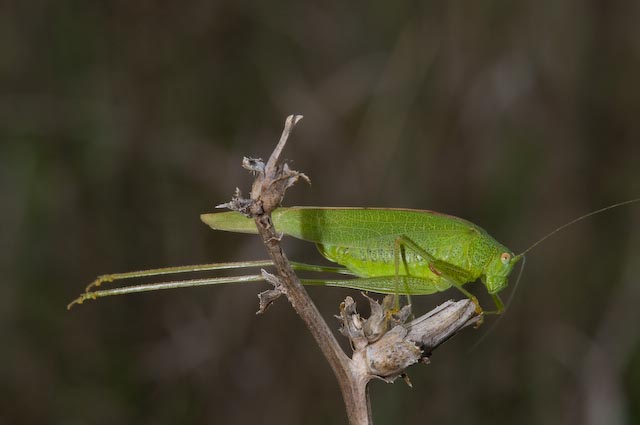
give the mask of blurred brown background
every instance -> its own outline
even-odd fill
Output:
[[[199,214],[230,198],[236,186],[247,189],[252,178],[239,166],[243,155],[267,156],[278,139],[286,114],[306,115],[285,155],[314,182],[290,190],[286,204],[429,208],[471,219],[518,253],[553,228],[584,212],[640,195],[640,3],[624,1],[339,2],[298,2],[12,1],[0,5],[0,424],[346,424],[337,384],[309,335],[286,302],[279,301],[263,318],[254,316],[260,284],[202,288],[106,299],[67,312],[64,307],[98,274],[180,264],[264,258],[263,246],[252,236],[213,233],[199,221]],[[487,329],[468,330],[435,352],[431,364],[409,370],[415,388],[373,382],[372,395],[376,424],[640,424],[640,205],[612,211],[574,226],[532,252],[516,298],[501,324],[476,350],[468,351]],[[331,324],[341,298],[356,291],[314,288],[310,292]],[[289,257],[305,261],[321,261],[312,245],[288,241]],[[457,293],[414,299],[418,313]],[[477,283],[469,288],[481,295],[484,289]]]

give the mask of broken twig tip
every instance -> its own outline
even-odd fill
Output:
[[[270,273],[263,269],[261,269],[261,274],[265,281],[266,281],[274,286],[274,288],[262,292],[258,294],[259,302],[259,309],[255,314],[263,314],[271,304],[277,300],[281,296],[286,293],[286,289],[283,285],[279,277],[275,275]]]
[[[303,115],[297,114],[293,114],[288,116],[286,122],[287,124],[295,126],[299,121],[303,119]]]
[[[261,158],[256,158],[244,157],[242,161],[242,167],[250,171],[253,176],[258,175],[264,173],[265,164]]]

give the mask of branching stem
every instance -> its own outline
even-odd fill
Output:
[[[355,350],[352,359],[344,353],[334,335],[296,275],[280,244],[282,235],[277,233],[271,218],[271,212],[281,204],[285,191],[299,179],[309,180],[304,174],[292,170],[280,160],[280,156],[295,125],[303,118],[299,114],[287,117],[281,138],[266,164],[257,159],[244,159],[243,166],[256,174],[249,199],[242,199],[238,191],[232,202],[223,205],[254,218],[258,231],[277,272],[277,277],[268,276],[269,280],[277,279],[275,289],[261,295],[261,312],[281,293],[285,294],[292,306],[305,323],[330,365],[338,381],[351,425],[371,425],[371,410],[367,387],[370,379],[379,378],[389,382],[400,376],[406,377],[404,370],[407,366],[423,360],[439,345],[463,328],[477,322],[481,318],[475,310],[471,301],[467,300],[446,303],[408,324],[404,322],[409,315],[408,308],[399,319],[375,301],[370,299],[372,310],[378,312],[367,320],[362,319],[355,309],[355,303],[349,296],[341,306],[342,331],[350,340]]]

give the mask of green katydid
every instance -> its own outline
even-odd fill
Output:
[[[506,286],[514,265],[524,258],[524,254],[555,233],[581,220],[610,209],[640,201],[639,198],[615,204],[581,216],[559,227],[536,242],[520,254],[516,255],[478,226],[461,218],[426,210],[365,208],[294,207],[277,209],[271,214],[276,231],[290,236],[315,243],[323,257],[344,267],[319,266],[300,263],[291,263],[296,271],[329,272],[353,276],[346,279],[301,280],[303,284],[345,287],[374,292],[407,295],[427,295],[454,287],[473,300],[479,311],[482,311],[475,296],[463,288],[464,284],[480,279],[493,299],[496,306],[494,313],[501,313],[505,307],[498,294]],[[229,283],[251,282],[265,280],[261,274],[173,281],[101,290],[94,290],[103,283],[125,279],[187,272],[271,266],[271,262],[266,260],[182,266],[100,276],[86,288],[86,292],[69,304],[68,308],[85,300],[114,295],[174,288]],[[213,229],[245,233],[256,233],[255,221],[236,212],[201,214],[202,221]]]

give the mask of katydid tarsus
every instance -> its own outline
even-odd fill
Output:
[[[327,272],[352,276],[345,279],[301,279],[302,284],[345,287],[367,291],[400,295],[428,295],[454,287],[476,303],[478,313],[482,311],[476,297],[463,287],[467,283],[480,279],[493,299],[496,310],[487,313],[502,313],[505,307],[498,294],[506,287],[513,268],[530,250],[555,233],[581,220],[614,208],[638,202],[639,198],[607,206],[579,217],[557,228],[517,255],[492,237],[482,228],[464,219],[426,210],[367,208],[341,208],[307,207],[278,208],[271,214],[276,231],[290,236],[315,243],[323,257],[344,267],[319,266],[292,262],[292,267],[297,271]],[[99,276],[87,287],[85,292],[69,304],[68,308],[83,301],[107,296],[174,288],[230,283],[254,282],[264,280],[262,274],[184,280],[129,286],[113,289],[97,290],[102,283],[127,279],[190,272],[271,266],[270,260],[181,266]],[[256,233],[255,221],[236,212],[201,214],[202,221],[213,229],[244,233]]]

